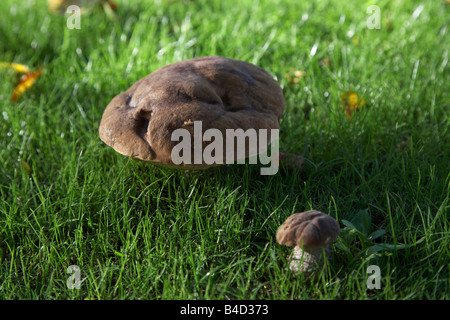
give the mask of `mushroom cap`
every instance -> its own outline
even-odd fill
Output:
[[[339,235],[340,231],[339,223],[335,219],[324,213],[314,210],[304,212],[296,213],[287,218],[285,222],[280,226],[277,232],[277,242],[282,245],[291,246],[298,246],[307,249],[314,249],[326,246],[326,245],[335,241]]]
[[[228,129],[256,129],[267,129],[268,137],[271,129],[279,129],[279,123],[285,107],[283,92],[276,80],[267,72],[261,68],[246,62],[217,56],[208,56],[177,62],[160,68],[144,78],[139,80],[126,91],[116,96],[105,109],[100,123],[99,132],[101,140],[121,154],[168,167],[179,167],[172,162],[171,156],[172,148],[180,142],[170,140],[175,129],[188,129],[192,139],[191,146],[194,150],[194,121],[201,121],[203,132],[211,128],[219,129],[224,138]],[[194,164],[192,160],[190,164],[180,164],[185,168],[200,168],[207,167],[206,163]],[[202,141],[202,150],[211,142]],[[266,138],[267,146],[270,142],[270,138]],[[227,154],[223,151],[224,159]]]

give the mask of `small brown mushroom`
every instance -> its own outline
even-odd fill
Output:
[[[267,144],[257,151],[264,152],[271,142],[271,130],[280,128],[280,120],[285,108],[283,92],[276,80],[267,72],[261,68],[246,62],[217,56],[210,56],[181,61],[162,67],[134,84],[126,91],[116,96],[105,109],[99,128],[100,139],[121,154],[167,167],[179,167],[187,169],[200,169],[209,167],[211,163],[194,161],[196,143],[194,139],[195,123],[201,123],[203,132],[209,129],[218,129],[225,137],[227,129],[241,129],[245,132],[249,129],[267,129]],[[173,140],[173,132],[178,129],[186,129],[192,138],[192,161],[181,163],[172,160],[172,151],[178,142]],[[203,151],[212,141],[202,140],[200,146]],[[246,143],[245,157],[255,156],[248,149],[248,143]],[[228,163],[226,151],[223,148],[223,160],[221,164]]]
[[[279,154],[279,158],[280,164],[284,165],[287,169],[295,170],[301,172],[303,171],[303,166],[306,160],[305,159],[302,155],[300,155],[284,152],[280,152]]]
[[[277,242],[282,245],[290,246],[294,246],[294,250],[289,259],[290,261],[289,268],[296,272],[310,272],[318,269],[324,262],[324,252],[327,259],[331,259],[331,249],[329,244],[335,241],[339,235],[340,231],[339,223],[331,217],[321,212],[314,210],[294,214],[287,218],[285,222],[279,228],[277,232]]]

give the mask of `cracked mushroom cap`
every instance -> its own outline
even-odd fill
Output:
[[[314,210],[294,214],[287,218],[285,222],[279,228],[277,232],[277,242],[282,245],[302,247],[306,249],[314,249],[323,247],[335,241],[339,235],[340,231],[339,223],[335,219],[324,213]]]
[[[279,123],[285,107],[285,103],[283,93],[279,85],[270,74],[261,68],[246,62],[215,56],[209,56],[178,62],[162,67],[134,84],[126,91],[116,96],[105,109],[99,128],[100,139],[121,154],[168,167],[179,167],[172,162],[171,156],[172,148],[180,142],[171,140],[174,130],[182,128],[189,130],[192,140],[192,150],[194,147],[194,121],[202,121],[202,133],[211,128],[219,129],[225,138],[226,129],[256,129],[268,129],[268,135],[271,129],[279,129]],[[198,168],[207,167],[206,163],[196,164],[180,164],[185,168]],[[203,149],[210,143],[202,141]]]

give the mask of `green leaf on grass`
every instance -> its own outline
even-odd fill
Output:
[[[371,224],[372,222],[371,216],[368,209],[366,209],[359,211],[351,220],[351,222],[356,229],[363,234],[367,238],[371,232],[372,226]]]
[[[422,238],[416,242],[412,244],[385,244],[387,243],[376,244],[368,248],[366,254],[369,255],[373,254],[380,251],[387,251],[392,252],[398,250],[400,250],[413,247],[422,242],[426,239]]]
[[[373,232],[368,236],[368,240],[372,241],[376,239],[381,237],[382,236],[387,233],[386,230],[382,229],[378,229],[380,230],[377,230]]]

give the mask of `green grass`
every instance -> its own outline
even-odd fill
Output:
[[[450,76],[448,64],[450,6],[443,1],[376,1],[381,11],[381,29],[367,29],[367,8],[373,2],[321,1],[117,1],[119,24],[111,20],[100,10],[82,17],[80,30],[68,30],[65,17],[50,14],[44,1],[0,1],[0,61],[24,63],[34,69],[43,67],[43,74],[16,104],[11,101],[16,75],[1,69],[0,97],[2,114],[0,124],[0,299],[450,299],[449,193],[450,189]],[[115,95],[157,68],[179,60],[206,55],[219,55],[253,62],[275,75],[283,88],[287,105],[281,124],[280,149],[302,154],[309,160],[304,175],[282,172],[273,176],[260,176],[258,166],[238,165],[191,173],[161,169],[123,157],[100,141],[97,130],[104,108]],[[334,258],[313,281],[287,270],[286,256],[291,250],[276,243],[276,230],[290,214],[314,208],[337,218],[342,228],[341,237],[333,246]],[[368,103],[349,120],[341,105],[341,92],[353,90]],[[81,267],[81,290],[67,289],[67,269],[71,264]],[[381,289],[367,289],[368,265],[380,266]],[[291,68],[306,71],[306,76],[294,85],[284,76]]]

